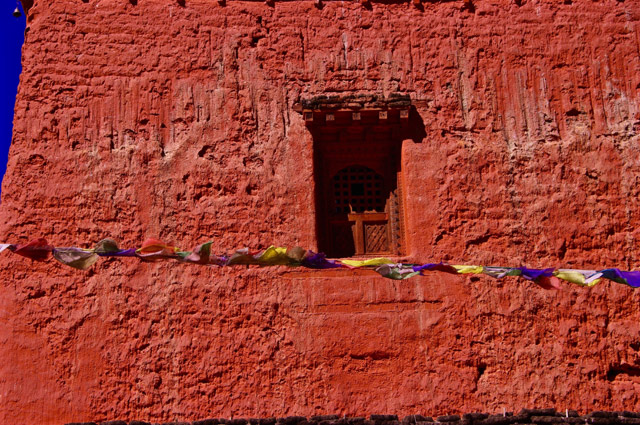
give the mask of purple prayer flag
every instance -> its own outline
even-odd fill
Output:
[[[451,266],[447,264],[440,262],[442,263],[430,263],[421,265],[417,265],[413,266],[413,270],[417,272],[421,272],[425,270],[433,271],[434,270],[445,272],[447,273],[458,274],[457,270]]]
[[[538,269],[531,269],[524,267],[517,268],[521,271],[521,276],[528,280],[534,281],[541,277],[553,277],[554,268]]]
[[[135,247],[130,249],[126,249],[113,252],[96,252],[99,256],[108,257],[135,257],[136,255],[136,251]]]
[[[600,271],[603,277],[616,282],[626,284],[630,286],[635,288],[640,287],[640,271],[622,271],[613,267],[612,269],[607,269]]]
[[[333,260],[327,260],[325,253],[315,253],[312,251],[308,251],[306,255],[302,260],[301,264],[305,267],[315,269],[324,269],[339,268],[343,266],[337,263]]]

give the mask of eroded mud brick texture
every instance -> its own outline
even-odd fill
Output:
[[[280,245],[317,248],[313,138],[295,104],[319,95],[407,94],[423,126],[423,138],[401,142],[407,254],[404,260],[511,266],[638,269],[640,265],[640,137],[640,1],[491,0],[426,2],[421,9],[411,3],[327,1],[317,8],[312,1],[257,2],[188,0],[183,4],[166,0],[36,0],[30,9],[8,169],[2,187],[0,238],[13,243],[43,236],[56,246],[91,245],[106,236],[130,248],[152,235],[187,249],[212,238],[215,252]],[[640,292],[608,282],[589,289],[566,285],[561,292],[545,291],[523,280],[433,274],[403,282],[388,281],[371,272],[199,267],[169,263],[143,264],[134,259],[104,260],[85,273],[53,263],[36,263],[5,253],[0,258],[0,423],[54,424],[112,419],[164,422],[216,417],[256,417],[334,414],[362,417],[373,413],[442,415],[540,406],[580,410],[640,410]]]

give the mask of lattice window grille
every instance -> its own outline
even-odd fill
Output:
[[[367,167],[361,166],[352,166],[341,170],[332,178],[333,197],[332,210],[336,214],[355,212],[376,211],[380,212],[384,211],[385,205],[385,200],[383,192],[383,178],[373,170]]]

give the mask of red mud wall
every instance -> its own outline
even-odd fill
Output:
[[[468,9],[459,1],[426,3],[422,11],[409,3],[361,5],[357,2],[276,2],[273,8],[263,2],[190,0],[183,6],[171,1],[37,0],[30,10],[10,159],[2,190],[0,237],[10,243],[42,235],[56,246],[87,244],[108,236],[133,247],[148,236],[158,236],[185,248],[214,238],[216,252],[277,244],[316,247],[312,137],[293,107],[298,100],[324,94],[409,93],[427,133],[421,144],[405,140],[402,149],[409,259],[504,265],[640,268],[640,175],[640,1],[477,1]],[[591,289],[567,286],[561,292],[546,292],[524,281],[457,277],[439,274],[398,283],[365,273],[291,271],[284,269],[221,269],[173,264],[141,264],[134,260],[103,261],[84,273],[52,263],[34,264],[6,253],[0,257],[0,424],[48,424],[112,418],[159,421],[221,416],[248,417],[342,413],[349,415],[518,410],[535,406],[589,410],[640,409],[640,292],[608,282]]]

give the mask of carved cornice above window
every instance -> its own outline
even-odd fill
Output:
[[[378,95],[354,95],[338,96],[324,95],[318,96],[308,99],[303,99],[293,107],[297,112],[311,111],[345,110],[348,111],[398,109],[408,109],[411,105],[411,100],[408,94],[393,93],[386,97]]]
[[[409,120],[409,114],[412,104],[410,96],[406,94],[399,94],[395,93],[386,97],[378,95],[357,95],[335,96],[326,95],[318,96],[308,99],[302,99],[299,103],[295,104],[293,109],[303,115],[305,122],[308,126],[329,125],[343,125],[349,122],[353,124],[372,124],[372,121],[385,122],[398,124]]]

